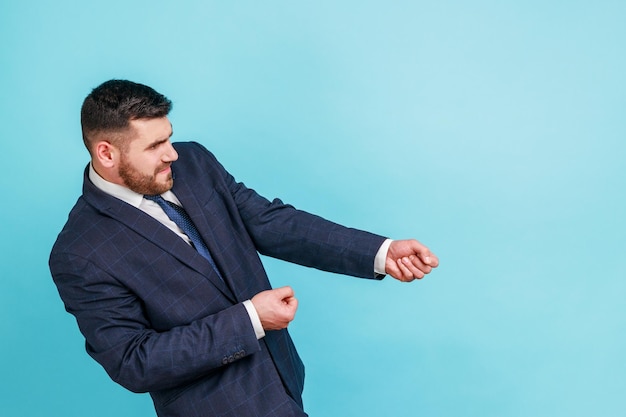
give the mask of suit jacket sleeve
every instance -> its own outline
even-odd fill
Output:
[[[162,390],[190,382],[199,376],[208,374],[232,361],[257,352],[260,348],[245,308],[241,303],[227,306],[222,310],[169,329],[157,330],[146,314],[142,301],[126,286],[90,261],[68,253],[55,253],[50,264],[56,284],[68,311],[75,316],[86,341],[87,352],[102,365],[112,379],[131,391],[142,392]]]
[[[365,278],[380,279],[384,276],[374,274],[374,259],[378,250],[386,238],[382,236],[337,224],[284,203],[278,198],[270,201],[234,179],[210,153],[200,145],[196,144],[212,160],[206,170],[212,175],[217,175],[233,200],[249,235],[258,251],[265,255],[321,270]]]

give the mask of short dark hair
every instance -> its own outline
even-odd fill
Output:
[[[81,125],[84,144],[90,152],[95,137],[101,134],[111,134],[111,140],[115,141],[118,134],[128,129],[130,120],[156,118],[165,117],[171,111],[172,105],[171,101],[164,96],[148,86],[126,80],[118,80],[114,79],[105,82],[93,89],[91,93],[85,98],[81,110]],[[125,143],[114,143],[123,148],[128,144]]]

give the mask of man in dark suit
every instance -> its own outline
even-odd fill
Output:
[[[172,127],[167,117],[172,102],[148,86],[121,80],[111,80],[94,89],[85,99],[81,112],[83,139],[92,159],[85,171],[83,190],[51,252],[50,270],[68,312],[74,315],[86,340],[86,351],[103,366],[112,379],[133,392],[150,392],[159,416],[304,416],[301,397],[305,371],[286,328],[297,310],[297,301],[290,287],[272,289],[258,253],[320,269],[365,278],[381,279],[387,273],[404,282],[423,277],[439,264],[436,256],[416,240],[392,240],[363,231],[347,228],[289,206],[277,199],[269,201],[234,180],[209,151],[196,143],[171,143]]]

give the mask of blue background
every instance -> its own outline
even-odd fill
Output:
[[[626,416],[625,222],[626,148],[626,3],[622,1],[292,1],[3,1],[0,6],[0,112],[4,158],[1,169],[0,416],[154,416],[149,396],[129,393],[109,380],[104,371],[88,357],[73,318],[65,312],[47,269],[48,252],[81,189],[82,171],[89,158],[80,140],[79,107],[88,91],[109,78],[126,78],[150,85],[174,100],[174,140],[197,140],[211,149],[236,178],[268,197],[279,198],[342,223],[398,238],[417,237],[440,256],[441,267],[423,281],[405,285],[389,278],[379,283],[338,276],[270,260],[266,264],[274,285],[293,285],[301,305],[291,331],[308,368],[304,402],[312,416]]]

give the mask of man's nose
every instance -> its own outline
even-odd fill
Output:
[[[168,142],[166,151],[163,157],[164,162],[172,162],[177,160],[178,158],[178,154],[171,143],[172,142]]]

